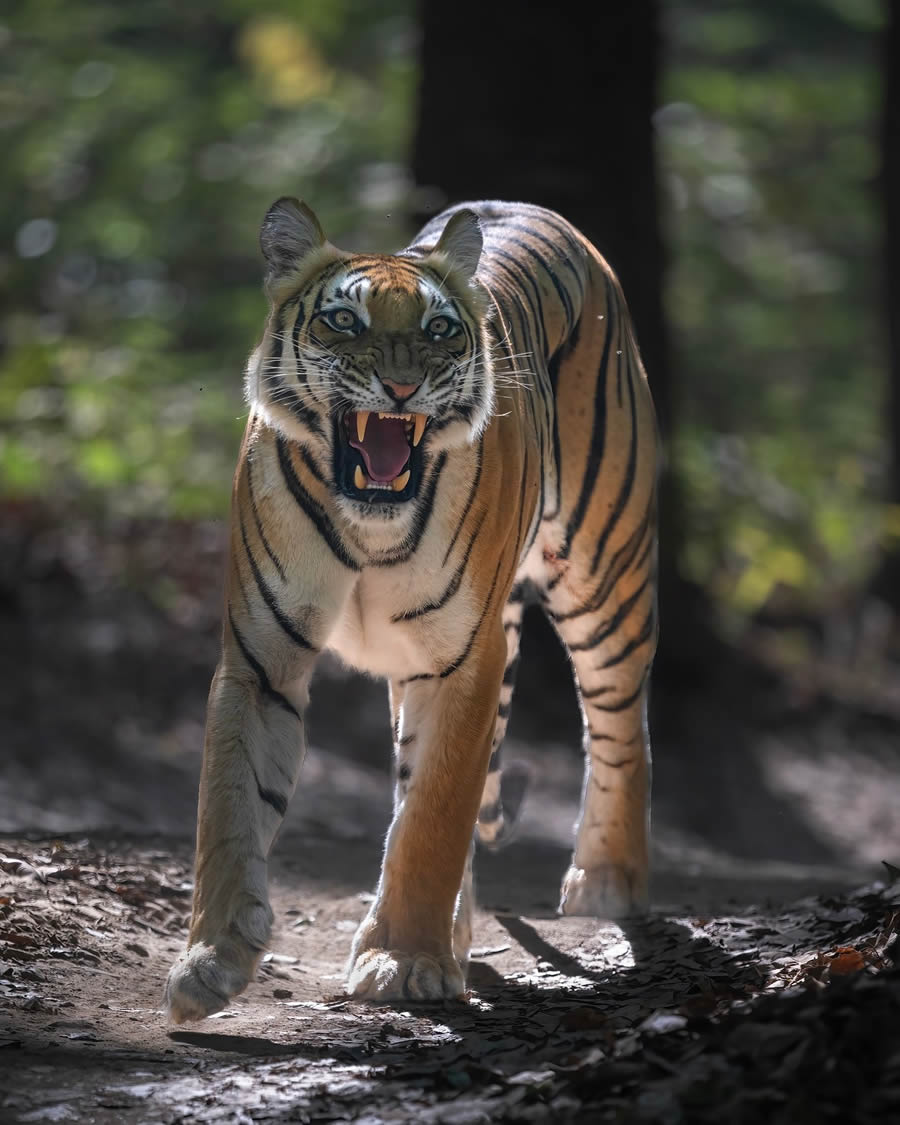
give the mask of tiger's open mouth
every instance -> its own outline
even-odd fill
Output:
[[[335,448],[335,473],[339,488],[350,499],[372,504],[405,502],[415,497],[423,473],[422,438],[429,421],[428,416],[417,413],[399,413],[351,411],[336,420]]]

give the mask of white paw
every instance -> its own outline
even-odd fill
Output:
[[[232,998],[242,992],[253,978],[271,931],[272,912],[267,902],[248,896],[234,912],[231,921],[209,940],[195,940],[188,950],[180,956],[170,970],[165,991],[165,1002],[169,1016],[176,1023],[198,1020],[225,1008]]]
[[[245,962],[244,966],[222,955],[212,946],[199,941],[179,957],[169,972],[165,993],[165,1002],[170,1019],[177,1024],[201,1019],[225,1008],[233,997],[243,991],[252,977],[255,964],[250,968]]]
[[[612,920],[620,919],[645,913],[648,905],[647,882],[647,873],[616,865],[604,865],[586,869],[572,865],[563,880],[559,913],[569,916],[588,916]]]
[[[356,998],[385,1003],[396,999],[423,1000],[462,999],[465,993],[465,979],[456,958],[449,954],[434,956],[422,953],[410,954],[394,950],[366,949],[358,955],[349,973],[347,991]]]

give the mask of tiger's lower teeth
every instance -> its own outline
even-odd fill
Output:
[[[390,482],[377,482],[370,480],[361,467],[357,465],[354,471],[354,486],[359,490],[384,490],[389,488],[396,492],[404,490],[408,483],[411,475],[411,470],[406,470]]]

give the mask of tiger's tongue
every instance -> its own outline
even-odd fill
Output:
[[[369,479],[381,483],[390,482],[401,473],[409,458],[410,449],[406,436],[403,419],[393,418],[380,418],[373,412],[369,417],[364,441],[360,442],[355,432],[355,426],[351,427],[350,445],[360,451],[364,460]]]

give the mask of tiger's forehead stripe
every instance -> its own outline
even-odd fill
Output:
[[[444,291],[437,278],[424,271],[416,264],[393,257],[362,258],[357,257],[328,279],[317,303],[319,310],[326,312],[340,307],[351,308],[368,328],[372,325],[372,303],[384,294],[393,294],[397,297],[417,299],[424,305],[421,317],[421,328],[435,315],[458,316],[456,302]]]

